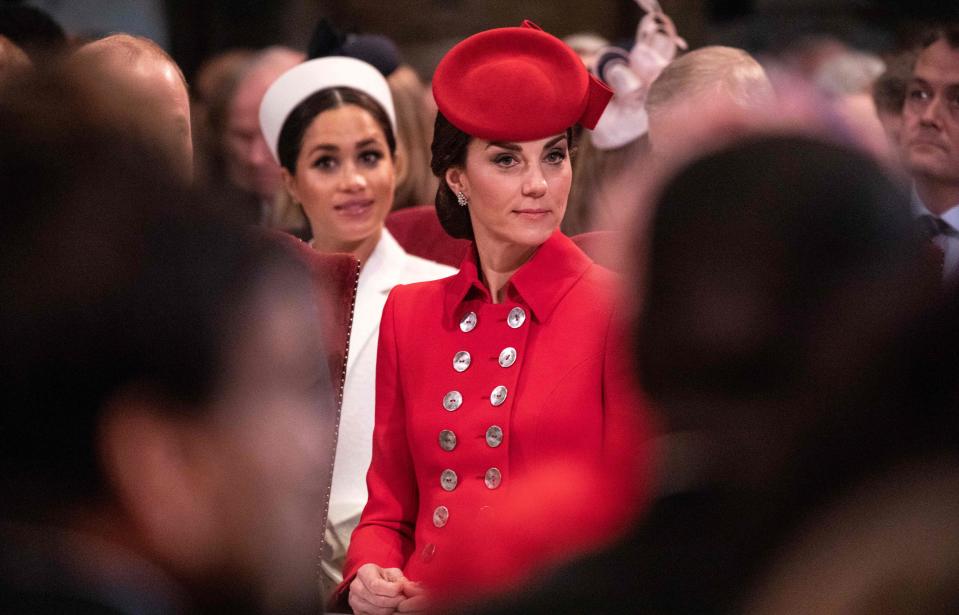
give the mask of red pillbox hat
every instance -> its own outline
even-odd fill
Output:
[[[439,63],[433,79],[433,94],[440,112],[457,128],[476,138],[501,141],[530,141],[558,134],[577,123],[591,130],[595,126],[612,95],[612,90],[589,73],[576,53],[564,43],[527,20],[521,27],[498,28],[478,33],[457,44]]]

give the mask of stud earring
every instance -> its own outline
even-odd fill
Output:
[[[469,203],[468,197],[460,190],[456,195],[459,206],[463,207],[467,207]]]

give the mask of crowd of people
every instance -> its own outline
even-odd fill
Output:
[[[959,23],[930,23],[884,58],[827,37],[807,37],[772,55],[722,45],[689,46],[656,0],[637,0],[645,14],[632,41],[613,47],[595,34],[560,39],[531,21],[475,32],[446,51],[426,83],[385,35],[344,33],[322,19],[307,48],[232,49],[210,58],[189,82],[173,58],[152,40],[124,33],[80,41],[35,7],[0,6],[0,288],[4,289],[0,323],[0,611],[15,613],[573,613],[952,613],[959,605],[959,245]]]

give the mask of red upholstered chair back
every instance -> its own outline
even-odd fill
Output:
[[[310,273],[320,310],[322,335],[325,344],[332,385],[335,395],[337,415],[341,406],[346,373],[346,365],[359,273],[359,262],[350,254],[317,252],[304,242],[286,233],[268,231],[269,235],[290,249],[294,255],[306,265]]]
[[[326,499],[317,527],[324,527],[327,521],[331,486],[345,382],[347,361],[360,267],[358,260],[350,254],[317,252],[301,240],[291,235],[276,231],[266,231],[267,235],[290,249],[292,253],[306,265],[310,273],[321,319],[321,331],[326,348],[327,358],[335,400],[336,418],[326,443],[329,452],[327,481],[325,485]]]
[[[572,241],[596,263],[618,273],[623,273],[624,267],[622,256],[622,234],[614,231],[591,231],[572,236]]]
[[[458,268],[470,245],[469,241],[450,237],[442,228],[433,205],[423,205],[396,210],[386,218],[386,227],[405,251],[410,254]]]

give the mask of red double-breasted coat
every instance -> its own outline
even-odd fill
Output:
[[[412,581],[443,578],[443,569],[483,555],[484,541],[512,541],[522,550],[525,535],[549,533],[548,525],[556,520],[558,532],[569,532],[569,524],[551,517],[551,501],[524,502],[523,477],[557,459],[594,468],[611,442],[643,437],[641,409],[631,387],[614,318],[616,275],[594,264],[571,240],[556,231],[508,281],[502,304],[493,304],[479,276],[475,250],[470,251],[456,275],[441,280],[395,287],[387,300],[382,318],[377,359],[376,410],[372,461],[367,478],[369,500],[351,540],[340,592],[344,592],[360,565],[368,563],[401,568]],[[632,470],[622,467],[617,480],[608,485],[610,496],[602,502],[582,501],[584,507],[616,506],[631,488]],[[515,528],[515,535],[475,538],[480,528]],[[562,484],[579,476],[554,476],[564,493],[576,493],[577,485]],[[524,518],[504,520],[500,516],[522,509]],[[581,492],[595,498],[595,484]]]

